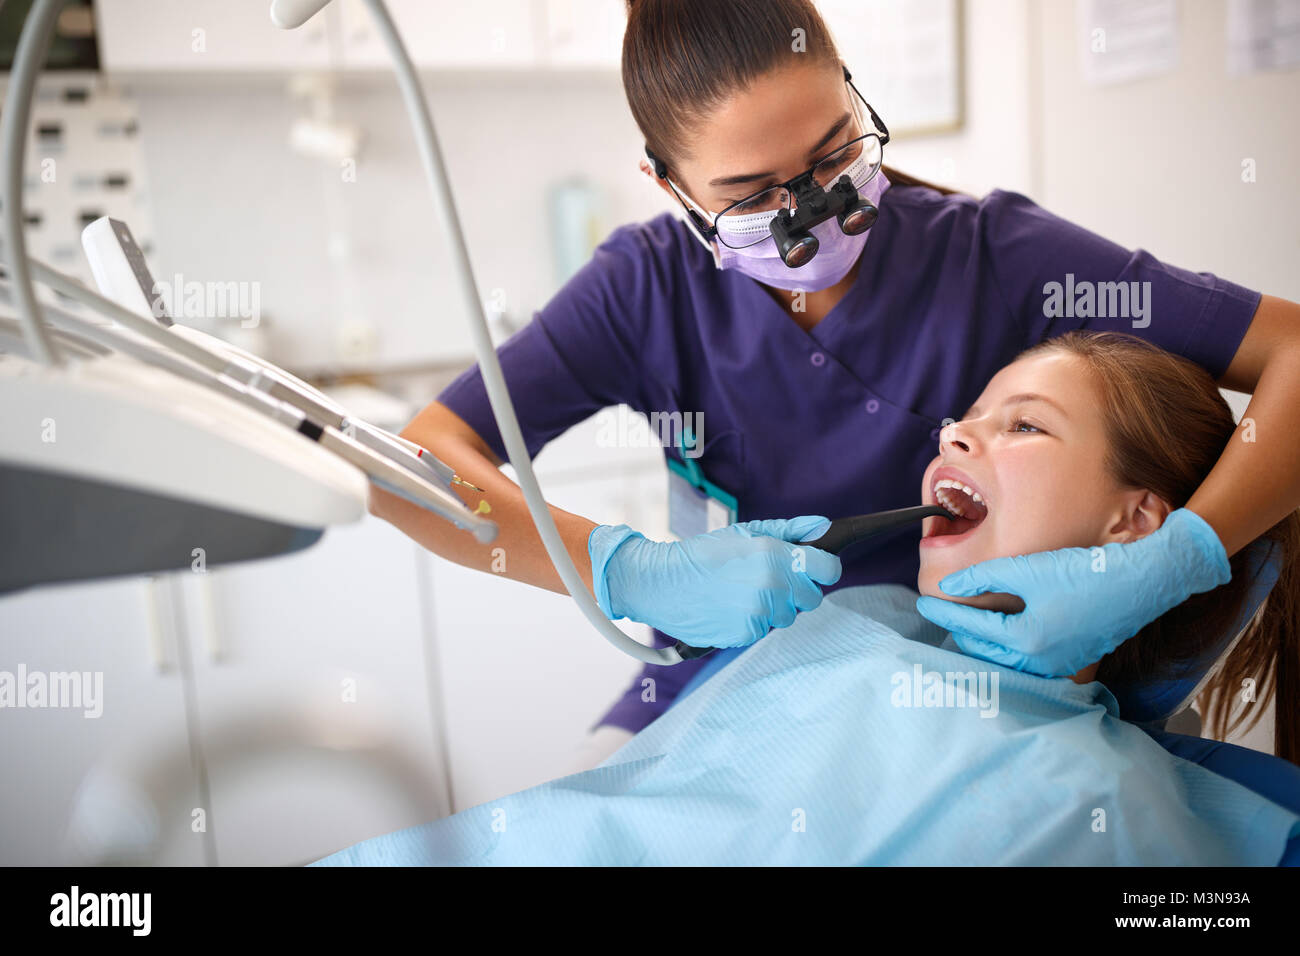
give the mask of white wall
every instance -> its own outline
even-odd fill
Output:
[[[354,182],[344,182],[335,163],[298,156],[287,147],[291,119],[307,111],[279,82],[206,77],[181,83],[138,82],[143,156],[151,174],[157,241],[156,274],[200,279],[259,281],[263,307],[280,361],[303,369],[335,363],[338,328],[359,317],[376,326],[379,346],[370,365],[405,364],[440,359],[467,363],[473,351],[446,245],[435,235],[434,208],[392,79],[346,81],[336,108],[338,119],[358,124],[367,135]],[[485,298],[499,288],[516,320],[527,320],[556,290],[546,218],[548,186],[566,176],[583,176],[608,191],[609,226],[645,217],[656,210],[637,181],[638,140],[617,77],[609,72],[565,75],[539,73],[440,77],[425,81],[480,291]],[[332,259],[330,242],[346,244],[347,252]]]
[[[1180,6],[1178,68],[1167,74],[1113,86],[1089,86],[1083,82],[1074,2],[1056,1],[1032,5],[1041,62],[1041,202],[1059,214],[1127,246],[1144,248],[1175,266],[1210,271],[1254,289],[1300,300],[1300,191],[1296,180],[1300,141],[1300,70],[1230,77],[1225,66],[1226,0],[1184,0]],[[1242,161],[1256,160],[1257,182],[1242,183]]]

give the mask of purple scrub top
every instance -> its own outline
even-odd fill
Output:
[[[1200,364],[1217,378],[1226,370],[1252,320],[1261,295],[1208,273],[1195,273],[1164,264],[1143,250],[1130,251],[1048,212],[1018,193],[996,190],[982,199],[895,184],[883,196],[854,284],[831,312],[805,333],[756,281],[732,270],[717,270],[711,254],[672,212],[615,229],[580,270],[498,352],[529,453],[603,408],[623,403],[640,412],[703,412],[703,454],[696,459],[706,477],[738,497],[739,521],[813,514],[837,517],[919,504],[923,471],[936,453],[942,421],[960,418],[996,372],[1029,345],[1076,328],[1122,331],[1139,336]],[[917,587],[919,529],[909,528],[844,551],[842,579],[824,591],[884,581]],[[707,658],[671,666],[649,665],[598,723],[639,731],[661,714]],[[438,395],[504,459],[506,455],[476,364]],[[1139,283],[1126,315],[1115,316],[1114,282]],[[655,701],[642,701],[642,680],[655,678]],[[674,642],[656,629],[656,646]]]

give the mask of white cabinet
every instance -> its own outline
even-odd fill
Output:
[[[330,63],[328,35],[329,16],[319,16],[297,30],[283,31],[270,22],[268,0],[95,0],[95,15],[101,65],[106,72],[191,72],[204,73],[254,71],[275,72],[327,68]]]
[[[33,589],[0,597],[0,671],[29,688],[55,679],[71,691],[75,686],[54,675],[81,674],[81,698],[47,696],[44,706],[15,706],[7,700],[0,716],[0,865],[53,865],[108,861],[194,865],[204,862],[204,835],[191,827],[191,810],[201,805],[198,772],[189,759],[183,671],[165,583],[144,577]],[[178,746],[179,760],[148,755],[141,744],[161,731]]]
[[[280,30],[269,21],[269,0],[97,0],[96,14],[101,62],[106,72],[133,75],[184,73],[281,73],[308,70],[340,69],[351,72],[390,71],[391,60],[363,0],[336,0],[297,30]],[[491,0],[466,4],[460,0],[388,0],[387,7],[417,68],[425,70],[490,70],[594,68],[618,69],[626,19],[626,0]]]
[[[387,7],[417,68],[463,68],[510,69],[537,66],[538,9],[533,0],[496,0],[474,4],[424,0],[388,0]],[[348,70],[391,70],[392,60],[362,0],[336,0],[342,22],[339,65]]]
[[[389,525],[370,516],[357,524],[333,528],[315,546],[296,554],[184,576],[186,629],[193,637],[197,737],[210,785],[217,861],[224,865],[278,865],[304,863],[361,840],[447,815],[450,806],[441,727],[431,690],[434,663],[426,627],[428,608],[417,545]]]
[[[441,722],[431,690],[433,660],[426,624],[431,618],[421,549],[388,525],[369,517],[356,525],[332,529],[315,546],[296,554],[206,571],[38,589],[0,599],[0,671],[16,674],[88,673],[102,679],[102,715],[87,718],[84,707],[0,708],[0,865],[130,862],[178,865],[287,865],[309,862],[357,841],[446,815],[450,806]]]

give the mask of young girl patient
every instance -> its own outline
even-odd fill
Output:
[[[597,767],[416,827],[368,840],[326,858],[322,864],[1178,864],[1275,865],[1300,829],[1300,816],[1245,787],[1171,754],[1135,725],[1124,721],[1106,680],[1156,679],[1203,650],[1234,619],[1250,581],[1242,558],[1233,558],[1234,581],[1173,610],[1107,657],[1070,678],[1042,678],[958,652],[952,637],[916,613],[917,592],[895,584],[843,589],[743,651]],[[941,501],[963,517],[926,519],[918,590],[931,598],[947,599],[938,581],[979,561],[1065,547],[1095,548],[1140,537],[1173,520],[1234,434],[1233,418],[1207,375],[1188,363],[1125,336],[1073,334],[1034,348],[997,374],[962,420],[948,427],[921,484],[925,501]],[[1219,686],[1254,678],[1262,700],[1276,683],[1279,751],[1294,760],[1296,715],[1296,520],[1293,516],[1269,532],[1285,565],[1263,617],[1234,652]],[[1020,602],[1012,595],[988,593],[959,600],[1013,614]]]
[[[921,481],[924,502],[941,504],[967,517],[926,519],[920,549],[920,594],[1014,614],[1024,607],[1018,597],[995,593],[955,598],[938,587],[940,579],[986,559],[1073,547],[1093,548],[1095,573],[1126,573],[1122,568],[1106,568],[1100,547],[1112,542],[1131,542],[1154,531],[1193,495],[1237,429],[1231,412],[1210,375],[1196,365],[1134,337],[1111,333],[1073,332],[1031,348],[995,375],[966,415],[942,431],[940,450]],[[1245,679],[1251,680],[1262,703],[1276,690],[1275,726],[1276,754],[1300,764],[1300,514],[1295,512],[1265,535],[1282,569],[1264,611],[1238,645],[1202,699],[1202,712],[1213,712],[1212,725],[1220,738],[1247,718],[1252,726],[1265,709],[1263,703],[1241,710],[1229,726],[1233,702]],[[1252,583],[1244,549],[1230,560],[1233,581],[1206,594],[1194,596],[1141,631],[1112,654],[1073,675],[1077,683],[1097,679],[1111,686],[1178,676],[1180,665],[1198,659],[1238,616]]]

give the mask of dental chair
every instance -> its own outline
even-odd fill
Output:
[[[1260,539],[1247,548],[1246,569],[1253,582],[1240,616],[1203,656],[1185,665],[1179,677],[1140,684],[1107,686],[1119,704],[1121,717],[1139,727],[1169,752],[1227,778],[1300,815],[1300,768],[1285,759],[1244,747],[1167,730],[1165,725],[1188,709],[1223,664],[1261,608],[1278,578],[1280,564],[1271,542]],[[680,701],[746,649],[731,648],[715,651],[673,701]],[[1278,865],[1300,867],[1300,835],[1291,839]]]
[[[1276,756],[1236,745],[1170,731],[1165,728],[1171,719],[1188,708],[1218,671],[1261,608],[1277,580],[1280,560],[1273,555],[1274,544],[1260,539],[1247,549],[1246,568],[1253,582],[1240,615],[1218,642],[1200,659],[1187,666],[1183,677],[1137,685],[1109,687],[1119,703],[1122,718],[1134,723],[1171,753],[1200,765],[1238,783],[1296,813],[1300,813],[1300,767]],[[1300,836],[1290,841],[1279,865],[1300,867]]]

